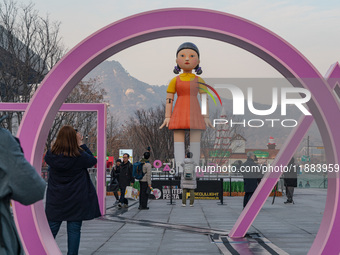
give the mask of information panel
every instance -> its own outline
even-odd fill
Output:
[[[219,200],[221,195],[223,196],[223,193],[221,185],[221,181],[217,180],[197,180],[197,189],[195,189],[195,199],[215,200]],[[172,199],[182,199],[182,190],[180,186],[180,180],[172,180],[170,185],[170,181],[171,180],[152,180],[152,187],[161,191],[161,195],[160,195],[159,199],[170,199],[172,193]],[[171,184],[172,188],[170,189]]]

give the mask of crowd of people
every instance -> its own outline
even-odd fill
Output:
[[[54,238],[56,237],[63,221],[67,221],[67,233],[68,255],[78,254],[83,220],[91,220],[101,216],[96,190],[91,180],[87,169],[96,165],[97,160],[83,141],[83,136],[71,126],[65,125],[59,131],[57,137],[51,148],[46,151],[45,160],[48,166],[48,180],[45,211],[50,229]],[[160,128],[167,127],[174,132],[174,154],[177,162],[182,163],[178,166],[182,193],[182,207],[186,206],[187,200],[190,196],[190,207],[194,207],[195,193],[197,186],[197,178],[195,168],[199,164],[201,132],[208,127],[213,127],[209,118],[209,110],[203,115],[197,96],[200,94],[203,99],[208,85],[198,75],[203,74],[200,65],[200,53],[198,47],[190,42],[185,42],[178,47],[176,54],[176,65],[174,69],[174,74],[179,74],[171,80],[167,89],[165,113],[165,119]],[[0,133],[0,178],[0,254],[23,254],[18,235],[9,208],[10,198],[23,204],[27,205],[43,199],[46,183],[25,159],[19,142],[8,131],[1,128]],[[112,169],[109,190],[113,192],[116,199],[114,204],[119,210],[129,208],[129,201],[126,196],[129,190],[134,186],[135,180],[139,180],[139,210],[148,210],[148,198],[153,189],[151,179],[150,148],[148,148],[139,162],[132,164],[128,153],[123,154],[122,159],[117,159],[115,165]],[[253,171],[243,173],[245,195],[243,202],[243,209],[247,205],[262,178],[261,168],[253,152],[247,152],[247,159],[244,163],[237,161],[237,167],[252,167]],[[287,197],[285,204],[293,203],[294,188],[297,187],[297,171],[286,173],[284,177]],[[185,130],[190,130],[190,147],[192,152],[185,153]],[[294,166],[294,159],[288,164]],[[8,226],[3,232],[3,226]],[[305,187],[309,187],[308,181]],[[176,103],[174,100],[177,93]]]
[[[64,126],[60,130],[54,143],[45,156],[45,160],[49,167],[49,175],[46,196],[46,204],[45,211],[52,234],[56,237],[63,221],[67,221],[68,255],[78,254],[81,233],[82,221],[90,220],[101,216],[96,190],[91,180],[87,169],[93,166],[98,162],[92,153],[83,141],[83,136],[71,126]],[[31,204],[43,198],[46,184],[31,165],[25,159],[20,144],[7,130],[0,128],[0,143],[2,143],[0,157],[1,166],[0,171],[0,196],[1,200],[0,213],[0,223],[6,222],[6,226],[14,226],[9,209],[10,198],[26,205]],[[142,167],[142,174],[138,179],[135,175],[133,164],[129,161],[130,155],[126,152],[121,159],[117,159],[115,165],[111,171],[111,180],[109,188],[113,192],[116,199],[115,204],[119,209],[128,208],[129,201],[125,196],[127,187],[134,186],[136,178],[139,182],[139,210],[148,210],[148,199],[152,190],[150,157],[151,153],[149,147],[139,162]],[[183,170],[180,174],[180,186],[182,190],[182,206],[186,207],[186,201],[190,196],[190,207],[194,206],[195,193],[194,192],[197,187],[197,181],[195,167],[198,163],[193,161],[193,154],[189,151],[181,165]],[[247,159],[244,163],[237,161],[237,167],[246,166],[257,167],[259,171],[243,172],[245,194],[243,202],[243,209],[247,205],[262,178],[261,166],[253,152],[247,152]],[[12,227],[4,232],[0,230],[0,255],[3,248],[15,254],[23,254],[18,235],[14,227]],[[287,200],[285,204],[293,203],[294,188],[297,187],[297,171],[290,171],[283,176],[286,189]],[[293,157],[288,165],[295,165]],[[15,181],[11,176],[18,176]],[[16,171],[22,171],[19,176]]]

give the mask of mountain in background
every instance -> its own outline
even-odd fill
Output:
[[[129,117],[134,115],[135,110],[140,109],[146,109],[159,106],[163,102],[165,102],[166,90],[166,86],[152,86],[133,77],[125,70],[119,62],[115,61],[104,61],[89,73],[85,78],[85,80],[92,78],[96,78],[100,81],[100,86],[106,90],[107,94],[104,99],[110,104],[110,112],[119,117],[123,121],[129,119]]]
[[[167,85],[157,86],[150,85],[135,78],[130,75],[119,62],[113,60],[103,62],[90,72],[84,79],[97,78],[100,82],[100,86],[105,89],[107,93],[105,99],[110,105],[109,110],[113,115],[118,116],[121,123],[134,116],[134,112],[138,109],[146,109],[160,106],[165,101]],[[227,112],[227,119],[232,119],[239,122],[244,120],[257,119],[261,119],[265,121],[265,126],[258,128],[245,127],[243,135],[247,141],[247,148],[266,148],[270,136],[274,137],[278,148],[280,148],[293,128],[283,128],[280,121],[275,121],[274,127],[270,127],[272,123],[264,119],[291,119],[300,120],[301,112],[297,107],[288,105],[287,110],[287,116],[281,116],[279,107],[272,115],[263,117],[254,115],[249,112],[248,107],[245,107],[245,116],[231,116],[232,108],[232,100],[222,98],[222,103]],[[314,124],[309,132],[311,145],[318,142],[318,146],[321,140],[319,132]],[[221,112],[221,104],[214,105],[213,101],[209,100],[210,116],[215,112]],[[270,106],[258,103],[254,103],[255,109],[268,109]],[[260,121],[254,121],[252,125],[259,125]],[[288,122],[285,124],[293,124]]]

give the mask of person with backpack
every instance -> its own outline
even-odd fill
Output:
[[[182,206],[185,207],[186,205],[186,198],[188,191],[190,194],[190,206],[193,207],[194,205],[194,200],[195,196],[194,191],[197,187],[196,175],[195,170],[195,165],[193,159],[192,160],[193,154],[190,152],[188,152],[184,161],[181,165],[183,168],[183,172],[181,178],[181,187],[183,191],[182,194]]]
[[[128,208],[128,201],[125,197],[125,193],[127,185],[128,186],[133,186],[133,185],[135,181],[133,175],[132,177],[132,172],[133,168],[131,162],[130,164],[129,158],[130,154],[126,153],[124,154],[123,155],[123,161],[121,165],[120,166],[120,173],[118,183],[119,181],[119,186],[121,191],[121,195],[119,201],[118,207],[121,208]]]
[[[18,139],[12,136],[10,132],[4,128],[0,128],[0,255],[8,254],[23,255],[24,253],[15,225],[10,208],[10,200],[14,200],[24,205],[29,205],[43,199],[46,186],[46,182],[41,177],[30,163],[26,160]]]
[[[147,208],[148,198],[148,194],[147,190],[150,189],[151,191],[151,165],[149,161],[150,156],[150,152],[148,151],[144,153],[143,158],[140,162],[142,163],[142,179],[139,180],[140,186],[139,205],[138,209],[141,210],[148,210],[149,208],[148,206]]]

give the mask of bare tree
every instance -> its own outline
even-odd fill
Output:
[[[122,133],[122,129],[120,125],[121,124],[119,118],[114,113],[110,113],[108,112],[107,134],[107,150],[109,154],[110,155],[117,159],[118,157],[119,159],[119,148],[123,148],[123,142],[121,138]]]
[[[151,149],[152,160],[156,159],[164,161],[173,158],[173,135],[172,131],[166,128],[160,129],[158,128],[162,125],[165,114],[165,104],[156,108],[151,108],[147,110],[142,109],[135,112],[135,116],[130,118],[131,119],[124,124],[123,134],[126,138],[126,142],[134,151],[134,157],[141,157],[146,150],[149,145]]]
[[[97,128],[96,123],[97,118],[95,112],[61,112],[58,113],[50,130],[47,138],[46,147],[50,148],[52,142],[56,136],[60,128],[64,125],[70,125],[76,128],[83,134],[85,139],[87,134],[87,142],[90,146],[93,151],[95,151],[96,137]],[[101,103],[105,102],[103,97],[106,95],[106,91],[98,85],[97,79],[91,79],[88,81],[83,81],[78,84],[72,91],[69,95],[65,102],[66,103]]]
[[[41,17],[32,3],[20,6],[12,0],[5,0],[0,3],[0,102],[28,102],[44,77],[48,72],[64,54],[65,51],[61,43],[61,39],[59,35],[59,23],[50,21],[49,16]],[[9,113],[4,125],[11,131],[13,126],[13,116],[17,117],[17,124],[20,124],[23,112]]]

